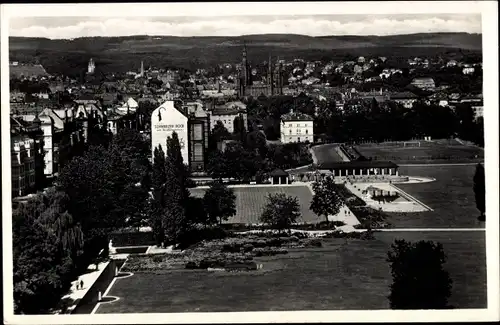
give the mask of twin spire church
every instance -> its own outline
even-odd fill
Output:
[[[261,95],[270,96],[283,94],[283,67],[279,60],[274,68],[272,63],[271,56],[269,57],[268,64],[268,70],[265,83],[254,83],[252,78],[251,67],[247,59],[247,50],[245,45],[244,47],[242,57],[241,69],[239,71],[237,81],[237,89],[238,97],[241,98],[249,96],[256,97]]]

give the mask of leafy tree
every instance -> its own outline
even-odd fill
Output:
[[[161,145],[154,149],[154,155],[152,173],[152,183],[154,191],[160,190],[165,183],[166,179],[165,162],[166,157]]]
[[[246,143],[247,132],[244,118],[240,115],[234,119],[234,131],[233,133],[242,144],[245,145]]]
[[[281,230],[288,229],[301,215],[299,202],[297,197],[288,196],[284,193],[276,193],[274,194],[270,193],[267,198],[267,202],[263,212],[260,218],[261,222],[271,225],[277,229]]]
[[[211,177],[216,179],[228,177],[231,175],[229,164],[232,163],[226,160],[226,156],[222,151],[216,150],[211,152],[208,158],[207,171],[210,176]]]
[[[203,198],[191,196],[188,199],[188,203],[186,206],[186,214],[189,221],[193,224],[208,224],[208,215],[205,210]]]
[[[66,218],[66,213],[61,214],[50,198],[37,197],[13,211],[13,249],[14,295],[15,313],[30,314],[48,313],[59,301],[61,296],[68,290],[74,268],[73,262],[70,256],[72,248],[62,242],[65,236],[69,234],[68,227],[56,229],[55,221]],[[68,237],[66,243],[72,242],[74,247],[78,246],[79,237],[72,241]]]
[[[124,190],[122,197],[123,204],[123,209],[126,213],[127,216],[126,223],[127,226],[139,228],[147,224],[146,216],[146,212],[148,208],[149,193],[147,189],[139,185],[135,184],[129,184]]]
[[[473,189],[475,194],[476,206],[481,213],[479,218],[484,221],[485,219],[485,176],[484,166],[480,163],[476,165],[476,169],[475,174],[473,180]]]
[[[262,158],[252,150],[248,150],[243,147],[240,143],[233,143],[228,145],[226,149],[223,154],[224,154],[225,159],[228,170],[228,176],[233,177],[240,180],[249,180],[256,175],[260,168],[262,162]]]
[[[154,149],[154,157],[152,169],[152,183],[153,187],[150,208],[150,225],[153,231],[157,245],[161,245],[164,240],[164,233],[162,223],[163,214],[165,206],[164,198],[165,198],[166,168],[166,159],[165,154],[160,144],[160,146]]]
[[[236,214],[236,204],[235,206],[236,197],[233,190],[228,188],[222,181],[218,180],[213,182],[212,182],[209,188],[205,193],[203,199],[204,207],[206,212],[208,216],[207,223],[212,224],[219,222],[220,224]]]
[[[177,133],[174,132],[167,140],[167,154],[165,166],[165,174],[166,178],[165,187],[163,198],[164,206],[162,224],[163,231],[168,239],[177,244],[179,240],[183,236],[193,222],[189,218],[186,207],[189,203],[190,193],[188,188],[189,182],[187,168],[184,164]]]
[[[121,153],[123,158],[131,162],[140,162],[143,166],[147,167],[148,163],[148,157],[150,154],[150,144],[143,135],[134,129],[125,128],[120,130],[119,130],[117,134],[113,136],[112,140],[111,145],[117,148]]]
[[[389,297],[390,303],[392,309],[441,309],[448,308],[448,299],[451,293],[451,289],[452,281],[447,271],[443,270],[443,265],[446,261],[446,257],[441,244],[430,241],[420,241],[416,243],[410,243],[404,240],[396,240],[389,251],[387,260],[390,264],[392,273],[393,281]]]
[[[189,197],[189,193],[188,188],[190,184],[189,179],[189,175],[188,166],[184,163],[182,155],[181,150],[179,139],[177,133],[173,132],[171,137],[167,138],[167,158],[173,165],[173,167],[176,171],[179,178],[180,183],[182,187],[183,197],[183,201]]]
[[[186,203],[181,179],[178,174],[175,163],[173,162],[171,158],[167,158],[166,165],[166,179],[164,197],[165,206],[164,206],[162,222],[162,228],[168,240],[173,243],[177,243],[187,229],[187,225],[185,205],[182,203]]]
[[[334,215],[338,214],[343,204],[342,198],[336,193],[335,188],[335,183],[332,177],[325,177],[320,180],[313,183],[313,189],[314,195],[310,205],[310,209],[316,214],[320,216],[324,216],[327,222],[329,215]]]
[[[84,235],[80,223],[75,221],[71,214],[70,215],[67,209],[68,203],[68,197],[64,192],[57,191],[53,188],[49,188],[41,197],[45,206],[44,210],[40,215],[40,221],[53,229],[58,239],[62,249],[70,254],[74,258],[81,254],[84,244]]]
[[[126,187],[131,181],[128,167],[116,150],[108,150],[102,147],[91,147],[83,156],[74,158],[61,172],[58,181],[58,189],[66,193],[71,203],[68,207],[68,211],[81,226],[86,236],[86,249],[96,253],[105,246],[109,232],[125,225],[126,213],[123,207],[124,200],[122,196]]]
[[[216,125],[214,127],[211,131],[209,138],[209,143],[211,148],[214,149],[217,147],[217,143],[223,140],[225,140],[230,139],[231,135],[224,125],[221,121],[217,121]]]
[[[265,156],[267,152],[267,148],[266,137],[264,133],[259,131],[253,131],[249,133],[248,132],[246,144],[248,148],[254,150],[262,156]]]

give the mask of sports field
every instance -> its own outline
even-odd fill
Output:
[[[289,195],[297,197],[299,201],[301,213],[301,218],[296,221],[300,223],[304,222],[311,223],[319,222],[324,220],[313,213],[309,208],[312,197],[311,191],[306,186],[298,185],[292,186],[259,186],[237,187],[233,187],[236,197],[236,215],[227,221],[229,223],[259,223],[259,219],[267,201],[266,196],[271,193],[285,193]],[[194,188],[190,190],[194,197],[203,197],[206,189]]]
[[[419,212],[403,214],[401,213],[386,213],[391,217],[387,220],[396,228],[461,228],[484,228],[484,222],[479,222],[477,218],[480,212],[476,209],[474,193],[472,188],[475,169],[475,165],[460,166],[455,165],[447,166],[404,166],[400,167],[400,171],[401,175],[434,177],[437,180],[433,182],[408,184],[397,184],[396,186],[430,207],[434,211]]]
[[[484,159],[484,151],[478,147],[462,145],[458,143],[450,143],[430,142],[420,141],[420,147],[416,146],[388,145],[381,144],[377,145],[360,145],[356,146],[357,150],[364,156],[376,160],[382,160],[393,161],[401,163],[408,162],[408,163],[415,162],[423,163],[428,162],[472,162]]]
[[[393,232],[375,233],[376,239],[371,241],[334,239],[325,239],[322,248],[290,250],[288,255],[258,258],[258,262],[263,264],[262,271],[243,273],[233,273],[183,270],[157,273],[137,273],[130,277],[117,280],[107,295],[120,297],[118,301],[101,305],[96,313],[135,313],[263,311],[304,310],[347,310],[388,309],[389,286],[392,280],[389,266],[386,261],[387,253],[395,238],[399,238],[414,241],[425,239],[441,242],[448,257],[445,267],[453,280],[452,293],[449,303],[456,308],[486,308],[486,284],[485,235],[483,231],[473,232]]]

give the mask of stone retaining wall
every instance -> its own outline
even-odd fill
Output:
[[[72,314],[90,314],[98,302],[98,295],[99,291],[103,295],[111,283],[115,276],[115,270],[118,266],[118,270],[122,266],[125,260],[111,260],[106,266],[104,270],[97,279],[92,285],[85,295],[80,301],[72,312]]]

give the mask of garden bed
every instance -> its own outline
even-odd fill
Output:
[[[282,255],[288,254],[288,249],[295,248],[322,247],[321,241],[313,238],[309,238],[305,235],[264,234],[240,235],[235,235],[227,238],[200,242],[183,251],[176,254],[136,255],[130,257],[122,270],[124,272],[164,272],[183,269],[199,270],[218,269],[222,269],[228,271],[252,271],[257,270],[257,265],[254,260],[255,257]]]

